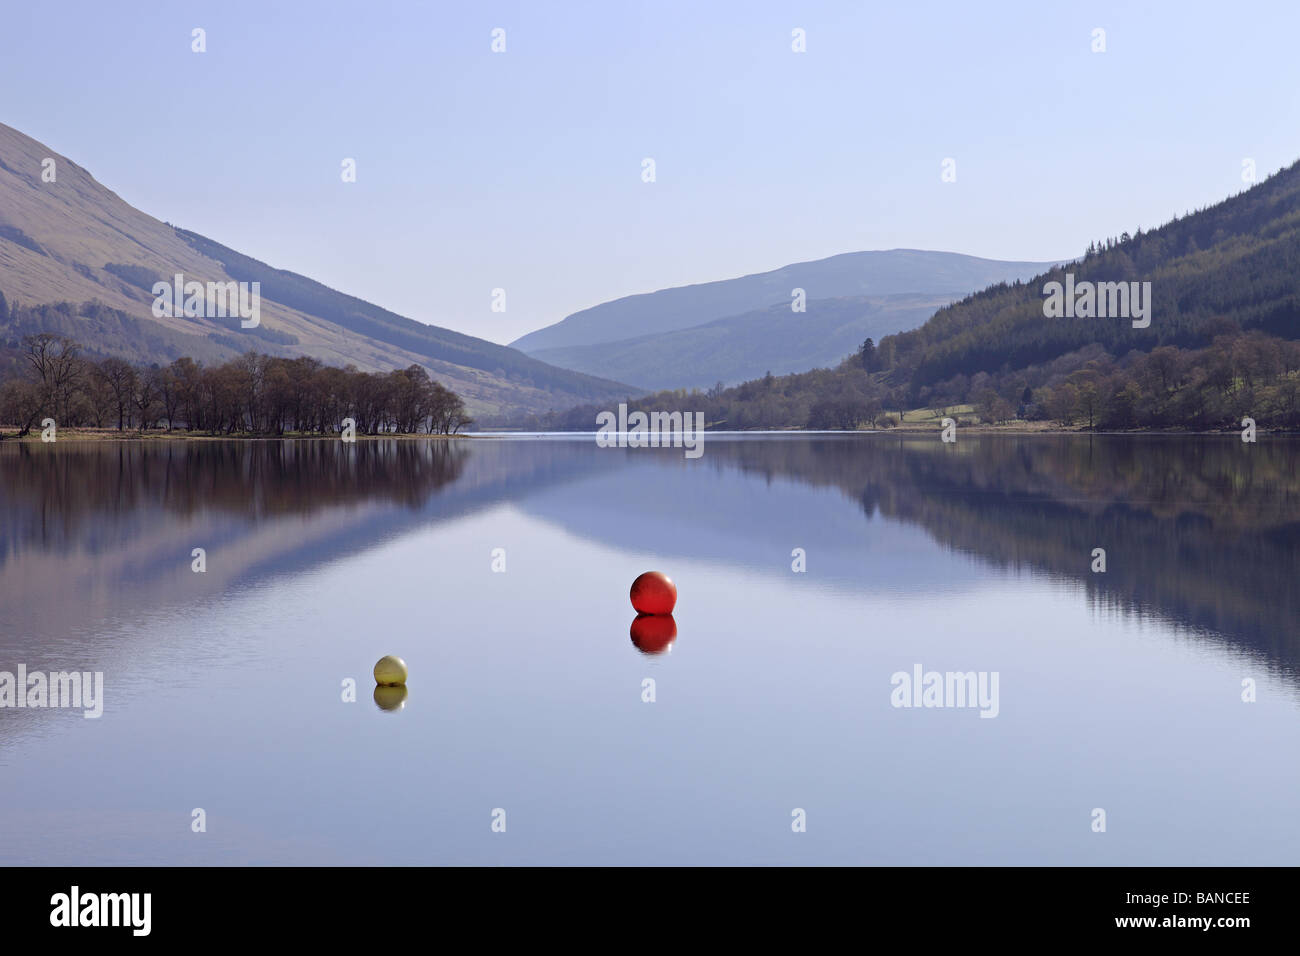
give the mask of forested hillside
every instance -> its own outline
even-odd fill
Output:
[[[1134,350],[1146,353],[1163,346],[1191,349],[1205,347],[1226,330],[1257,331],[1288,339],[1300,336],[1300,164],[1295,164],[1245,192],[1146,233],[1140,230],[1092,245],[1082,261],[1057,268],[1026,283],[997,285],[942,310],[918,329],[881,340],[881,363],[896,385],[905,381],[915,393],[962,376],[1030,368],[1097,344],[1119,361]],[[1154,300],[1150,327],[1138,330],[1125,318],[1045,319],[1043,285],[1063,280],[1066,272],[1074,273],[1075,282],[1150,281]]]

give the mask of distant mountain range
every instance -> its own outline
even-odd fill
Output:
[[[40,328],[16,328],[0,314],[0,345],[34,331],[52,331],[77,339],[93,354],[116,355],[134,362],[165,363],[184,355],[203,361],[221,361],[252,349],[274,355],[310,355],[332,365],[352,364],[369,372],[420,364],[462,397],[471,413],[480,417],[566,407],[586,401],[607,402],[636,390],[625,384],[552,366],[508,347],[406,318],[297,274],[271,267],[188,230],[174,228],[134,208],[96,181],[85,169],[13,128],[0,124],[0,293],[27,306],[67,301],[69,309],[47,310]],[[176,272],[199,282],[261,281],[261,326],[245,330],[237,320],[153,316],[153,282],[172,279]],[[45,160],[54,159],[54,181],[42,178]],[[101,305],[90,310],[81,307],[94,299]]]
[[[806,313],[792,313],[789,302],[688,328],[593,345],[542,349],[530,354],[553,365],[579,370],[599,369],[610,377],[663,389],[706,387],[719,383],[731,384],[771,372],[778,375],[832,365],[860,346],[863,340],[917,327],[938,309],[954,301],[953,295],[914,294],[886,296],[858,296],[808,301]]]
[[[720,381],[729,385],[770,372],[781,374],[832,365],[867,339],[916,328],[938,309],[970,293],[998,283],[1024,280],[1049,268],[1055,263],[996,261],[953,253],[899,249],[848,253],[816,261],[792,264],[769,272],[625,297],[578,312],[555,324],[521,337],[511,345],[553,365],[635,383],[649,389],[706,387]],[[803,311],[794,310],[795,290],[802,290]]]

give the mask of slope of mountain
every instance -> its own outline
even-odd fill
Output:
[[[1160,346],[1205,347],[1226,330],[1256,331],[1286,339],[1300,338],[1300,163],[1296,163],[1248,190],[1148,232],[1119,236],[1075,263],[1045,272],[1027,283],[987,289],[940,311],[921,327],[885,340],[882,351],[891,357],[893,382],[909,381],[913,391],[963,375],[1041,365],[1088,347],[1099,346],[1118,361],[1132,351],[1147,353]],[[1135,329],[1130,318],[1047,318],[1044,309],[1044,286],[1050,281],[1064,282],[1066,273],[1073,273],[1075,289],[1101,282],[1150,282],[1151,312],[1149,327]]]
[[[12,304],[70,303],[65,309],[48,311],[49,330],[75,338],[93,353],[118,355],[136,362],[165,362],[185,354],[201,360],[223,360],[251,349],[276,355],[311,355],[333,365],[353,364],[369,372],[422,363],[438,380],[461,395],[472,414],[485,417],[511,412],[565,407],[581,401],[603,401],[628,395],[628,385],[549,366],[514,349],[405,318],[291,272],[277,270],[187,230],[177,229],[130,206],[78,165],[10,127],[0,124],[0,290]],[[236,319],[152,316],[152,284],[179,273],[198,282],[261,281],[261,326],[245,331]],[[0,340],[35,330],[6,328],[0,315]]]
[[[961,295],[1003,281],[1027,278],[1050,267],[1051,263],[997,261],[952,253],[899,249],[848,253],[814,261],[793,264],[768,272],[624,297],[572,314],[558,323],[525,335],[510,345],[532,354],[541,350],[593,345],[679,330],[780,305],[790,307],[794,288],[803,289],[808,300],[861,296],[877,297],[902,294]]]
[[[729,385],[764,375],[768,371],[777,375],[834,365],[869,337],[876,338],[917,327],[939,308],[952,303],[956,295],[901,294],[884,296],[857,296],[807,301],[805,312],[797,313],[786,303],[684,329],[594,345],[542,349],[531,354],[535,357],[557,366],[633,382],[648,389],[707,388],[719,382]]]

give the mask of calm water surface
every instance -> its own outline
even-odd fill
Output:
[[[602,449],[588,435],[431,442],[72,443],[0,446],[0,671],[103,671],[107,688],[100,720],[69,710],[0,709],[0,864],[476,863],[1293,864],[1300,860],[1300,612],[1300,442],[1177,437],[963,437],[956,445],[891,435],[710,437],[698,461],[672,449]],[[923,670],[998,673],[997,718],[969,708],[894,708],[891,676]],[[677,639],[661,654],[644,654],[630,638],[629,582],[651,567],[671,574],[678,585]],[[371,665],[386,652],[405,657],[412,674],[400,709],[382,710],[372,696]],[[206,573],[191,571],[193,548],[206,549]],[[192,809],[205,810],[207,832],[191,832]],[[1106,833],[1092,832],[1093,808],[1106,810]],[[1097,547],[1106,549],[1106,573],[1089,570]],[[791,832],[794,809],[806,811],[807,832]],[[505,810],[506,833],[492,832],[494,809]],[[357,701],[343,701],[345,678],[356,680]],[[505,573],[492,571],[494,549],[504,549]],[[792,571],[795,548],[806,554],[806,572]]]

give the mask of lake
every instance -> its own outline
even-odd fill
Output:
[[[598,448],[592,435],[485,437],[456,441],[69,442],[0,446],[0,671],[103,673],[102,717],[69,707],[0,708],[2,864],[1294,864],[1300,853],[1294,810],[1300,803],[1300,440],[1176,436],[962,436],[955,445],[917,434],[708,435],[698,460],[677,449]],[[633,632],[632,578],[653,568],[677,582],[676,640],[662,628]],[[406,692],[375,692],[371,668],[383,654],[401,655],[411,670]]]

